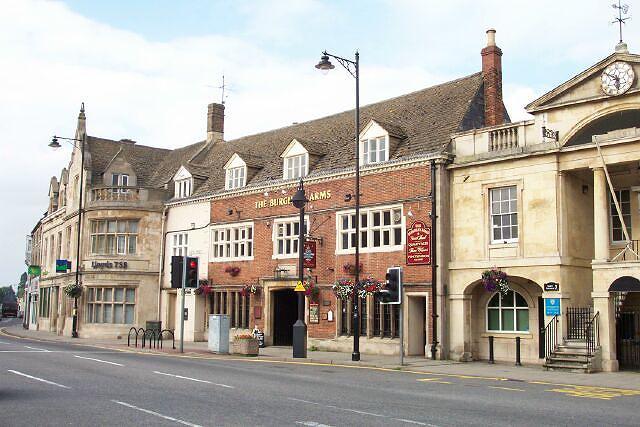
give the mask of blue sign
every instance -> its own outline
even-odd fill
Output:
[[[545,301],[545,315],[548,316],[552,316],[559,315],[561,314],[560,299],[561,298],[546,298]]]

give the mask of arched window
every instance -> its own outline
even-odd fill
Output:
[[[487,330],[498,332],[529,332],[529,309],[526,300],[518,293],[514,291],[510,291],[504,296],[498,292],[493,295],[487,306]]]

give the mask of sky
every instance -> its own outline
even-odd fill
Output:
[[[206,136],[206,104],[221,101],[220,82],[225,75],[225,139],[230,139],[354,108],[354,83],[352,77],[339,67],[325,76],[313,69],[323,49],[350,59],[358,49],[361,61],[361,104],[367,104],[481,71],[480,51],[486,43],[485,30],[495,27],[497,43],[503,50],[503,92],[509,114],[514,121],[528,118],[522,107],[613,52],[619,34],[610,0],[359,0],[347,1],[293,0],[183,0],[38,1],[34,0],[0,0],[0,155],[3,160],[0,183],[4,207],[0,212],[0,226],[2,230],[0,285],[16,283],[24,270],[24,239],[46,209],[49,179],[69,163],[70,147],[53,152],[47,146],[52,135],[73,136],[80,104],[85,102],[88,134],[114,139],[130,138],[144,145],[174,148],[200,141]],[[630,20],[624,37],[633,53],[640,48],[640,25]],[[632,16],[640,2],[629,0]]]

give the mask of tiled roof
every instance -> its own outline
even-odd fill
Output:
[[[246,154],[260,157],[262,166],[248,184],[254,184],[283,178],[281,154],[293,139],[300,139],[307,150],[325,153],[309,172],[311,176],[352,166],[355,160],[353,145],[354,132],[353,109],[330,116],[224,142],[213,145],[200,165],[210,169],[209,179],[195,190],[195,196],[218,193],[224,190],[224,164],[237,152],[244,160]],[[412,155],[439,152],[448,144],[452,133],[466,129],[464,123],[482,123],[484,119],[469,120],[468,111],[482,93],[482,77],[480,72],[472,75],[405,95],[361,107],[361,128],[372,119],[392,127],[391,133],[405,135],[396,151],[391,153],[390,160]],[[314,142],[319,145],[316,151]]]

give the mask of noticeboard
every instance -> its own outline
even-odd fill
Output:
[[[561,305],[560,298],[546,298],[545,301],[545,315],[547,316],[551,316],[560,315],[561,313]]]
[[[309,306],[309,323],[312,324],[318,324],[319,322],[319,304],[315,303],[310,303]]]

